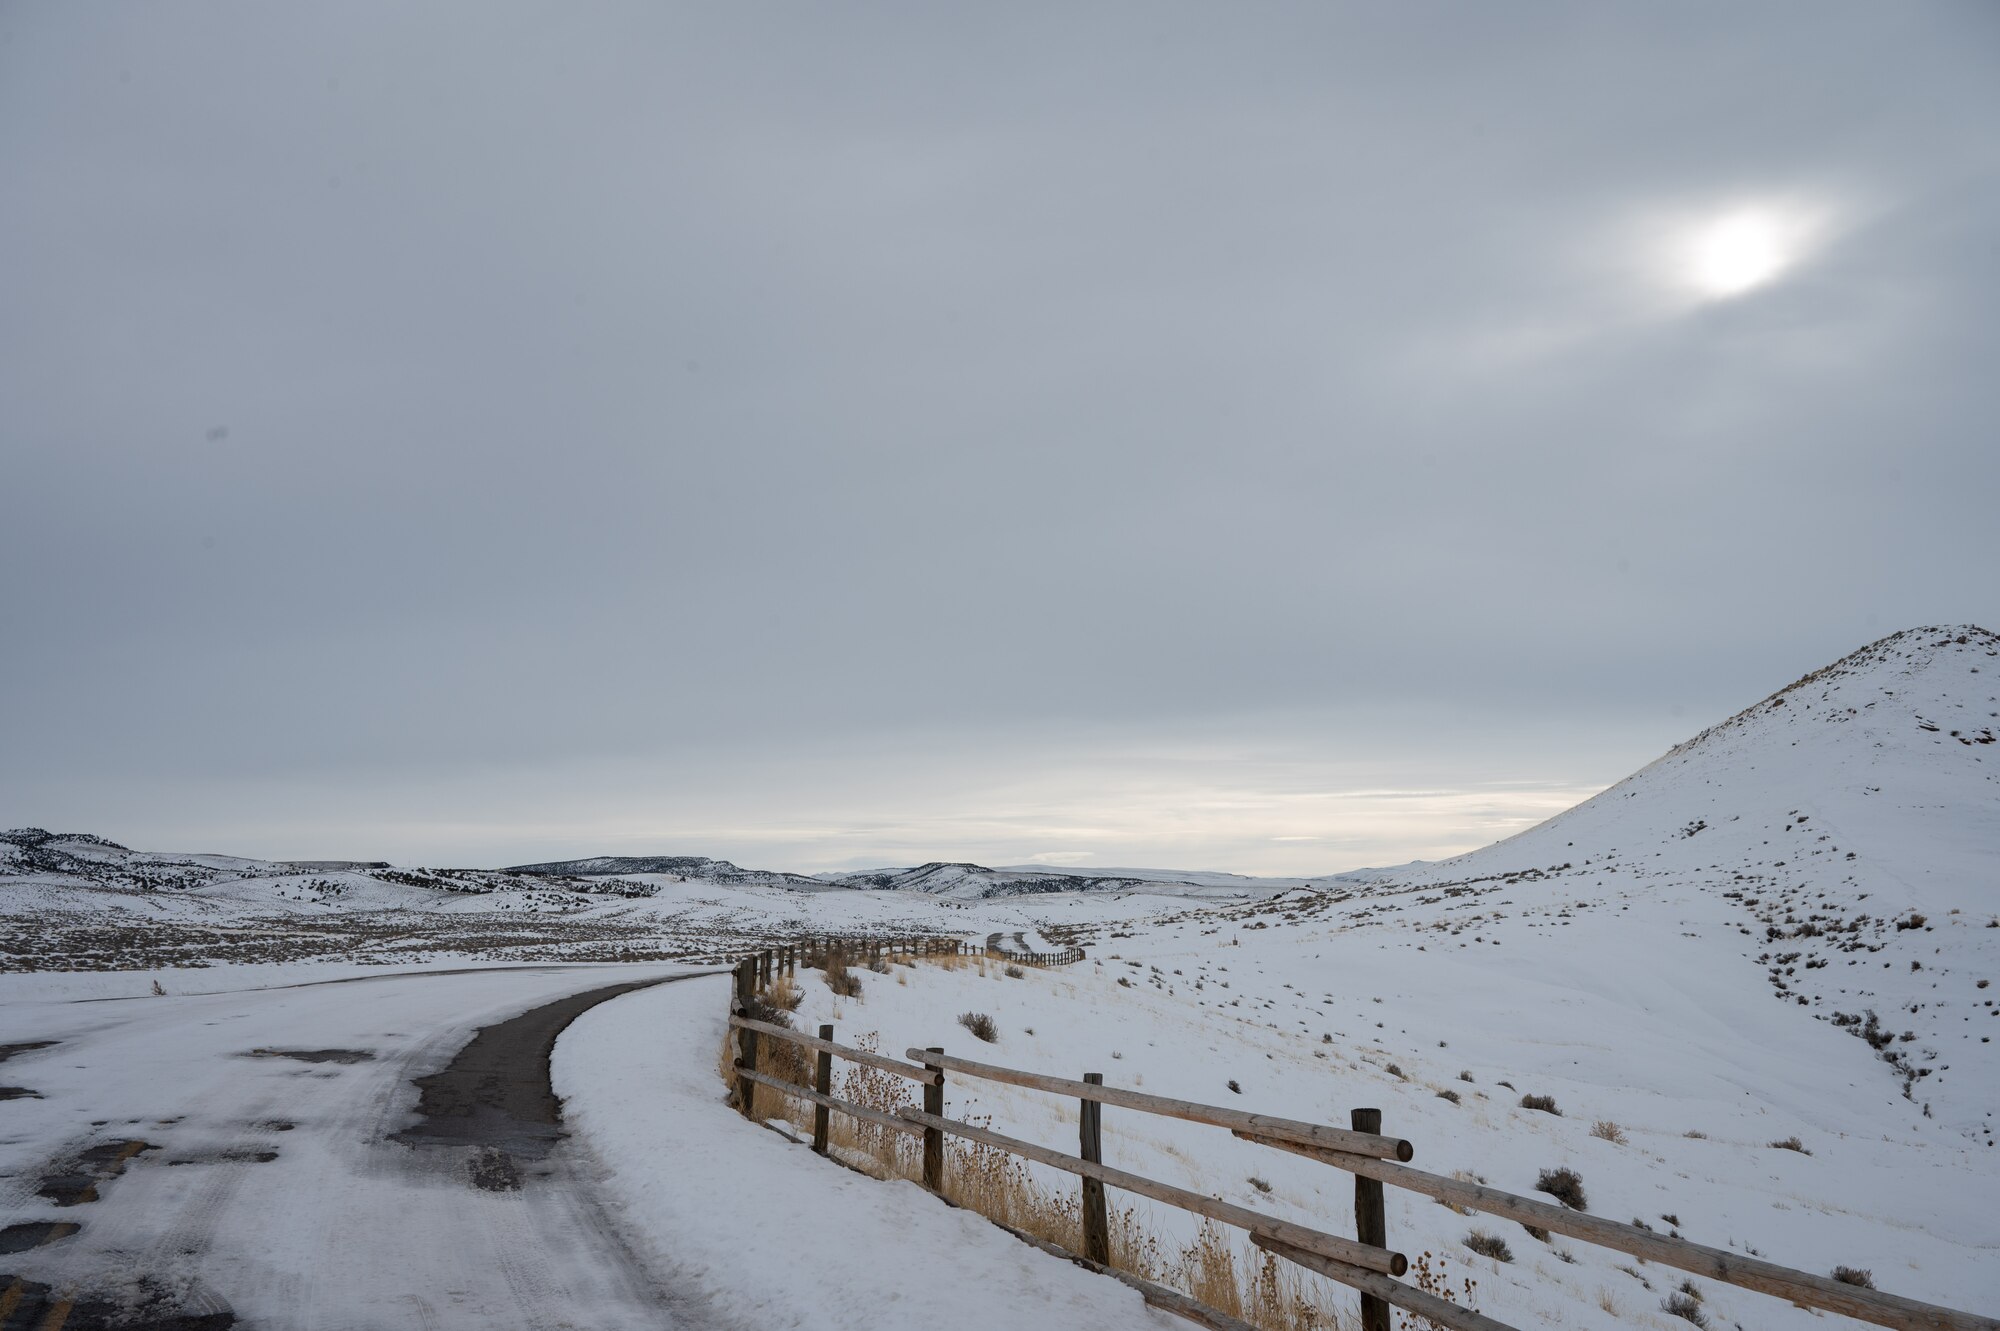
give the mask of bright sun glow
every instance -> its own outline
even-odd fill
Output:
[[[1685,252],[1685,278],[1697,291],[1710,298],[1721,299],[1739,295],[1774,281],[1802,257],[1807,230],[1800,221],[1769,210],[1746,210],[1719,217],[1698,228],[1689,239]]]

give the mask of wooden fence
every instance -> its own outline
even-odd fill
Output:
[[[1082,960],[1085,955],[1082,949],[1073,947],[1054,952],[1012,952],[989,946],[983,952],[990,959],[1033,965],[1039,967],[1050,967],[1070,964]]]
[[[2000,1320],[1850,1284],[1412,1167],[1412,1143],[1383,1134],[1379,1109],[1354,1109],[1346,1129],[1106,1086],[1097,1072],[1076,1080],[950,1056],[940,1047],[907,1049],[907,1061],[835,1043],[833,1026],[821,1025],[817,1038],[749,1016],[752,1001],[779,971],[791,971],[801,957],[843,952],[844,948],[783,947],[739,962],[729,1021],[738,1038],[737,1091],[742,1113],[754,1119],[754,1087],[761,1085],[815,1105],[812,1151],[828,1154],[830,1113],[835,1112],[922,1140],[922,1185],[941,1196],[945,1185],[945,1135],[971,1140],[1082,1179],[1082,1253],[1021,1234],[1022,1238],[1136,1287],[1149,1302],[1219,1331],[1255,1331],[1233,1316],[1210,1309],[1173,1290],[1111,1267],[1106,1187],[1117,1188],[1244,1230],[1257,1247],[1359,1291],[1363,1331],[1391,1331],[1390,1307],[1397,1307],[1451,1331],[1517,1331],[1507,1325],[1403,1282],[1408,1258],[1388,1245],[1384,1185],[1405,1189],[1464,1210],[1490,1214],[1735,1286],[1886,1327],[1925,1331],[2000,1331]],[[1340,1169],[1354,1176],[1356,1238],[1349,1239],[1103,1164],[1102,1110],[1104,1105],[1228,1129],[1233,1135]],[[1072,1155],[945,1116],[946,1073],[1076,1098],[1080,1109],[1079,1149]],[[835,1057],[901,1076],[921,1086],[923,1104],[891,1114],[834,1097],[830,1067]],[[765,1038],[784,1040],[816,1054],[814,1085],[805,1087],[758,1070],[758,1043]],[[879,940],[887,955],[963,954],[958,939]]]

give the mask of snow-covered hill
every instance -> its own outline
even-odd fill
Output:
[[[962,900],[1059,893],[1137,893],[1198,898],[1237,899],[1264,897],[1305,881],[1254,879],[1235,875],[1151,870],[1098,872],[1041,866],[991,868],[968,862],[933,862],[917,866],[820,875],[820,881],[832,887],[910,892]]]
[[[1466,856],[1372,875],[1368,885],[1325,899],[1366,922],[1399,919],[1445,937],[1504,934],[1503,920],[1568,927],[1597,912],[1668,911],[1672,928],[1715,945],[1707,965],[1756,965],[1775,997],[1867,1040],[1917,1103],[1984,1137],[1994,1129],[1992,1092],[2000,1089],[2000,1011],[1990,984],[2000,959],[2000,636],[1967,626],[1913,629],[1887,637],[1805,677],[1686,742],[1616,786],[1536,827]],[[1605,946],[1632,944],[1630,927]]]

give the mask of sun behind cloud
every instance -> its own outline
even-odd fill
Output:
[[[1706,302],[1732,299],[1777,282],[1812,256],[1819,245],[1824,228],[1817,215],[1797,206],[1762,204],[1735,208],[1691,221],[1674,240],[1671,265],[1675,283]]]

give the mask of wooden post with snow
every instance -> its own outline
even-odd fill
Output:
[[[746,1119],[755,1121],[754,1101],[755,1083],[748,1077],[740,1074],[746,1069],[752,1072],[756,1071],[759,1036],[755,1030],[739,1029],[737,1033],[739,1050],[738,1075],[736,1085],[741,1111]],[[746,958],[738,967],[738,984],[739,1006],[743,1015],[748,1016],[751,999],[755,984],[755,958]]]
[[[942,1194],[944,1165],[943,1131],[926,1125],[923,1132],[923,1182],[926,1189]],[[925,1084],[923,1091],[924,1112],[938,1118],[944,1115],[944,1069],[940,1063],[930,1062],[926,1064],[935,1074],[933,1080]],[[943,1047],[927,1047],[927,1053],[943,1054]]]
[[[1360,1243],[1387,1249],[1386,1214],[1383,1184],[1379,1181],[1356,1174],[1355,1180],[1356,1237]],[[1379,1296],[1363,1293],[1360,1300],[1362,1331],[1392,1331],[1390,1305]],[[1380,1135],[1383,1114],[1377,1108],[1358,1108],[1351,1111],[1351,1126],[1355,1131]]]
[[[1082,1181],[1082,1221],[1085,1256],[1092,1261],[1107,1265],[1110,1261],[1109,1228],[1104,1184],[1100,1179],[1085,1176]],[[1101,1102],[1085,1099],[1080,1101],[1080,1157],[1089,1163],[1102,1165]],[[1092,1072],[1084,1074],[1084,1082],[1093,1085],[1103,1085],[1103,1074]]]
[[[824,1157],[829,1153],[830,1108],[825,1102],[818,1102],[814,1108],[813,1150]],[[815,1088],[823,1098],[831,1095],[832,1053],[823,1049],[816,1054]],[[822,1024],[819,1028],[819,1038],[830,1044],[834,1038],[834,1025]]]

